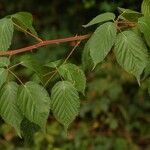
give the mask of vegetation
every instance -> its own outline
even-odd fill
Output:
[[[150,90],[148,93],[149,85],[149,77],[150,73],[149,64],[150,32],[150,0],[144,0],[141,3],[141,11],[118,7],[118,14],[114,9],[119,5],[114,2],[110,4],[106,1],[100,3],[100,11],[104,9],[108,12],[101,13],[95,17],[88,23],[82,27],[78,27],[79,31],[83,30],[91,33],[79,35],[71,36],[71,32],[77,32],[74,25],[70,24],[73,16],[77,12],[78,8],[83,7],[89,11],[97,10],[97,8],[91,9],[96,6],[96,0],[84,1],[67,10],[71,15],[67,17],[68,23],[57,21],[57,13],[52,8],[53,16],[51,19],[52,29],[42,28],[43,24],[39,22],[39,30],[41,29],[41,35],[39,35],[33,26],[34,17],[38,17],[38,13],[32,16],[28,11],[22,11],[6,16],[0,20],[0,80],[0,100],[1,132],[0,149],[29,149],[42,150],[46,149],[51,150],[68,150],[72,149],[91,150],[138,150],[143,149],[148,150],[150,147],[149,113],[150,105],[149,98]],[[58,8],[63,3],[52,1],[53,7]],[[1,4],[6,4],[15,5],[6,1]],[[70,0],[67,5],[72,5]],[[45,20],[45,26],[49,24]],[[23,42],[19,41],[23,36]],[[65,12],[63,7],[60,11]],[[64,12],[63,16],[65,19],[66,15]],[[98,25],[96,29],[92,26]],[[69,31],[70,27],[74,29]],[[82,24],[76,25],[81,26]]]

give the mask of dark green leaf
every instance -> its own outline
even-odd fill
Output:
[[[22,65],[31,70],[35,73],[40,77],[41,77],[42,72],[42,68],[40,63],[33,57],[31,56],[26,55],[20,58],[21,64]]]
[[[89,70],[89,71],[92,70],[92,69],[94,65],[92,59],[90,55],[90,49],[88,45],[88,43],[86,43],[82,54],[82,67],[84,71]]]
[[[140,14],[139,12],[128,9],[126,9],[118,7],[118,9],[121,15],[122,16],[126,19],[130,21],[136,21],[137,23],[138,19],[139,18],[143,16],[141,12]]]
[[[8,67],[10,64],[10,60],[6,57],[0,57],[0,67]]]
[[[95,24],[106,22],[112,20],[116,19],[115,18],[115,14],[114,13],[106,12],[108,13],[104,13],[97,16],[88,23],[89,24],[83,25],[83,27],[87,27],[91,26]]]
[[[8,74],[8,71],[6,69],[2,68],[0,68],[0,89],[2,85],[6,82]]]
[[[24,118],[21,123],[21,128],[20,126],[22,133],[22,135],[24,139],[26,147],[27,146],[28,146],[32,147],[34,142],[34,134],[41,129],[40,128],[40,127],[34,123],[30,122],[28,119]]]
[[[26,30],[24,31],[28,30],[32,33],[36,35],[38,34],[36,32],[32,25],[33,21],[33,19],[32,14],[31,14],[27,12],[19,12],[11,16],[14,23],[16,24],[24,30]]]
[[[48,63],[44,66],[51,68],[56,68],[60,66],[63,62],[63,60],[61,59],[53,62],[51,62]]]
[[[94,68],[98,63],[102,62],[109,52],[114,44],[114,43],[116,39],[116,35],[117,31],[116,27],[114,23],[109,22],[107,23],[106,23],[97,28],[93,35],[91,37],[88,42],[88,45],[90,50],[90,54],[92,59],[94,63]]]
[[[11,20],[12,19],[4,18],[2,19],[0,19],[0,51],[4,51],[8,50],[9,46],[10,47],[13,35],[14,28],[13,23]]]
[[[53,88],[51,92],[51,108],[53,112],[54,115],[59,122],[64,125],[65,128],[67,129],[69,125],[75,118],[78,114],[80,105],[80,102],[77,90],[76,89],[70,82],[66,81],[61,81],[57,83],[56,84]]]
[[[30,121],[38,125],[45,131],[46,122],[49,114],[50,104],[50,99],[48,94],[46,90],[41,86],[40,85],[33,82],[27,82],[24,86],[22,85],[19,90],[18,95],[17,103],[20,109],[26,118]]]
[[[77,66],[73,64],[71,64],[67,63],[69,64],[64,64],[59,67],[58,69],[59,73],[64,79],[69,81],[73,83],[72,84],[76,87],[76,89],[84,94],[86,83],[86,78],[84,72]]]
[[[115,45],[114,51],[116,58],[118,62],[127,72],[132,73],[137,79],[139,83],[140,77],[140,76],[142,73],[147,64],[148,55],[147,53],[147,49],[145,45],[145,44],[140,36],[131,31],[125,31],[118,34],[117,39]]]
[[[20,110],[19,109],[16,102],[17,98],[18,87],[17,83],[13,82],[9,82],[1,89],[0,94],[0,114],[5,121],[7,123],[13,126],[16,130],[19,136],[21,136],[20,131],[20,125],[23,118],[23,117]]]

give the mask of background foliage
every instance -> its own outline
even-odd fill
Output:
[[[43,150],[100,150],[98,149],[107,150],[150,150],[150,103],[147,89],[149,82],[144,82],[140,89],[135,79],[120,68],[120,67],[116,62],[114,57],[110,55],[102,65],[98,65],[94,71],[86,72],[87,82],[86,97],[82,96],[80,114],[69,130],[67,137],[61,125],[51,116],[48,121],[46,134],[38,133],[32,138],[28,136],[30,132],[33,132],[32,127],[32,123],[26,132],[27,139],[30,141],[33,147],[28,149]],[[132,8],[130,9],[140,10],[140,5],[142,1],[137,0],[125,1],[108,1],[84,0],[80,1],[68,0],[63,0],[59,1],[53,0],[49,1],[47,0],[43,1],[35,0],[26,1],[22,0],[18,1],[0,0],[0,16],[3,17],[9,14],[15,13],[18,11],[28,11],[32,13],[34,17],[34,22],[39,35],[45,39],[52,39],[62,37],[66,37],[70,35],[80,34],[84,34],[85,30],[81,26],[86,23],[101,12],[110,11],[115,11],[117,14],[117,7]],[[33,56],[35,60],[41,64],[63,58],[68,54],[70,49],[74,46],[74,41],[73,43],[60,45],[48,46],[40,49],[38,53],[32,53],[27,55],[27,57]],[[13,129],[1,119],[0,134],[0,149],[9,150],[26,149],[28,148],[24,148],[24,140],[18,137]],[[16,33],[12,48],[20,47],[33,42],[32,38],[25,37],[22,33]],[[26,69],[19,67],[15,70],[17,74],[23,81],[27,81],[30,76],[30,80],[37,80],[33,73],[32,69]],[[81,65],[81,54],[83,50],[82,46],[75,51],[70,60],[76,64]],[[21,58],[18,55],[14,62]],[[92,27],[87,32],[93,31]]]

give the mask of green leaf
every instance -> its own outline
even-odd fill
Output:
[[[146,16],[150,16],[150,0],[143,0],[141,7],[141,10],[145,17]]]
[[[143,77],[142,80],[143,80],[150,76],[150,56],[148,59],[148,63],[144,70],[143,76],[141,77]]]
[[[147,43],[150,48],[150,17],[142,17],[140,18],[139,18],[138,22],[140,29],[141,32],[144,33],[144,36]]]
[[[116,58],[118,62],[127,72],[132,73],[137,79],[139,83],[140,77],[140,76],[142,73],[147,64],[148,55],[147,53],[147,49],[145,45],[145,44],[140,36],[136,34],[132,31],[125,31],[118,34],[117,39],[115,45],[114,51]]]
[[[90,54],[92,59],[94,63],[94,68],[98,63],[102,62],[107,55],[111,49],[115,42],[117,30],[115,24],[110,22],[106,23],[97,28],[93,35],[91,37],[88,42],[88,45],[90,50]]]
[[[114,13],[106,12],[108,13],[104,13],[97,16],[88,23],[88,24],[82,26],[86,28],[87,27],[91,26],[95,24],[101,23],[113,20],[115,19],[115,14]]]
[[[18,107],[16,102],[17,98],[18,88],[18,84],[14,82],[8,82],[0,91],[0,113],[1,117],[5,120],[5,122],[13,126],[16,130],[19,136],[21,136],[20,132],[20,128],[21,122],[23,118],[23,117]]]
[[[39,82],[43,84],[43,73],[42,75],[43,71],[42,64],[38,61],[31,55],[32,56],[28,55],[24,55],[26,56],[22,56],[20,59],[21,63],[21,65],[25,67],[31,71],[31,74],[35,74],[38,78],[38,80],[41,81]]]
[[[67,63],[69,64],[64,64],[59,67],[58,69],[59,73],[64,79],[69,81],[72,82],[72,83],[76,88],[78,91],[83,93],[84,94],[86,83],[86,78],[84,72],[77,66],[73,64]]]
[[[78,114],[80,105],[80,102],[77,90],[76,89],[70,82],[66,81],[61,81],[57,83],[56,83],[54,87],[52,88],[51,95],[51,108],[53,112],[54,115],[59,122],[64,125],[65,129],[67,129],[69,125],[75,118]]]
[[[117,139],[116,137],[113,147],[115,150],[125,150],[129,149],[128,143],[126,139],[121,138],[118,137]],[[133,148],[133,150],[134,150],[134,149]]]
[[[6,69],[2,68],[0,68],[0,89],[2,85],[6,82],[8,74],[8,71]]]
[[[61,59],[53,62],[51,62],[48,63],[44,66],[51,68],[56,68],[60,66],[63,62],[63,60]]]
[[[88,45],[88,43],[86,43],[82,54],[82,67],[84,71],[88,70],[88,71],[92,70],[92,69],[94,65],[92,59],[90,55],[90,49]]]
[[[28,119],[24,118],[21,123],[21,128],[20,126],[22,133],[22,135],[24,139],[25,145],[29,147],[32,147],[34,142],[34,134],[39,131],[40,131],[40,127],[34,123],[30,122]]]
[[[10,64],[10,60],[6,57],[0,57],[0,67],[8,67]]]
[[[40,77],[42,73],[42,68],[40,63],[33,57],[29,55],[24,55],[26,56],[22,56],[20,59],[22,67],[23,66],[31,70],[35,73]]]
[[[24,30],[27,31],[28,30],[32,33],[36,35],[38,34],[36,32],[32,25],[33,21],[33,19],[32,14],[31,14],[27,12],[19,12],[11,16],[14,23],[16,24]]]
[[[13,35],[14,28],[13,23],[11,20],[12,19],[4,18],[2,19],[0,19],[0,51],[4,51],[8,50],[9,46],[10,47]]]
[[[19,89],[17,103],[24,116],[30,121],[38,125],[42,128],[43,131],[45,131],[46,122],[49,114],[50,104],[50,99],[48,94],[46,90],[40,85],[33,82],[27,82],[24,86],[22,85]]]
[[[126,9],[118,7],[118,9],[121,15],[122,16],[126,19],[130,21],[131,21],[135,22],[133,21],[137,22],[139,20],[137,19],[143,16],[143,14],[136,11],[130,10],[131,9]]]

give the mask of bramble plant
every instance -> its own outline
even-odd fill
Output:
[[[141,81],[141,76],[143,75],[142,81],[149,76],[150,72],[148,68],[150,41],[150,0],[143,0],[141,7],[141,12],[137,12],[129,9],[118,8],[120,15],[116,17],[114,13],[109,12],[101,14],[97,16],[87,24],[82,26],[86,28],[96,24],[99,24],[92,36],[90,34],[53,40],[44,40],[38,37],[37,33],[32,25],[33,21],[31,13],[25,12],[19,12],[15,14],[7,16],[0,20],[0,89],[0,114],[4,121],[14,127],[17,133],[20,137],[25,135],[23,126],[32,123],[35,125],[35,131],[41,130],[45,133],[46,123],[51,110],[55,117],[64,127],[66,131],[70,124],[75,118],[79,114],[80,104],[79,94],[85,94],[86,82],[84,71],[93,69],[106,58],[111,51],[115,56],[118,63],[123,69],[135,76],[139,85]],[[42,65],[37,62],[33,58],[26,55],[25,53],[46,45],[57,44],[74,41],[77,43],[65,59],[59,60]],[[29,35],[35,39],[38,43],[22,48],[13,50],[9,50],[13,36],[14,30],[17,30]],[[90,38],[88,40],[83,51],[82,60],[82,68],[69,62],[68,60],[72,54],[83,40]],[[34,75],[35,79],[26,83],[16,75],[15,70],[17,66],[21,66],[30,69],[35,73]],[[17,54],[23,55],[15,64],[13,60]],[[51,88],[51,82],[53,82],[56,81],[55,85]]]

